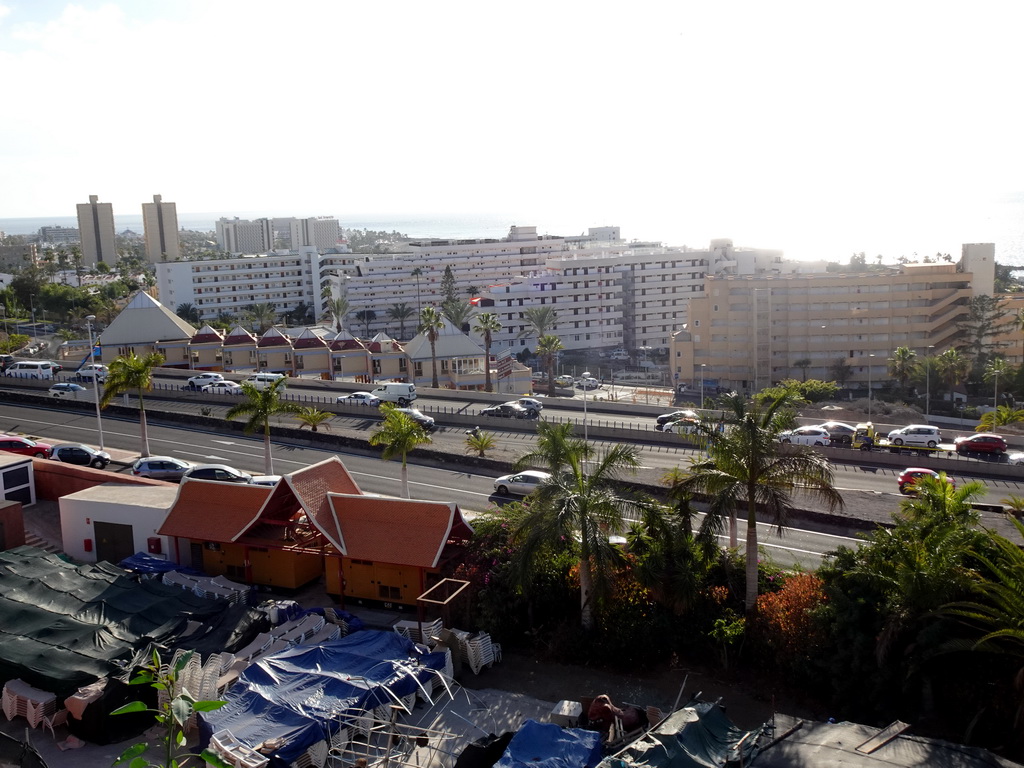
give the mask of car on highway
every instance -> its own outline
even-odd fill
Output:
[[[931,469],[916,467],[910,467],[902,471],[898,478],[898,486],[900,494],[909,495],[914,495],[916,492],[916,485],[919,479],[926,476],[937,478],[944,477],[951,486],[955,487],[955,482],[952,478]]]
[[[528,410],[533,411],[538,415],[545,405],[539,399],[527,397],[524,397],[510,402],[509,404],[516,404]]]
[[[336,402],[343,405],[354,405],[378,407],[382,400],[369,392],[363,391],[359,391],[338,396]]]
[[[83,444],[61,444],[53,447],[51,455],[52,459],[66,463],[83,466],[89,466],[99,469],[105,469],[111,460],[110,454]]]
[[[403,413],[427,431],[433,430],[436,425],[433,418],[423,413],[418,409],[414,408],[402,408],[394,408],[395,412]]]
[[[478,415],[495,418],[507,418],[524,419],[537,417],[537,412],[528,409],[516,403],[507,403],[483,408]]]
[[[556,386],[563,387],[571,387],[575,383],[575,379],[571,376],[567,375],[562,375],[555,377],[554,382]]]
[[[243,394],[243,389],[240,383],[232,381],[224,380],[222,381],[214,381],[201,387],[200,391],[204,393],[223,394],[228,395]]]
[[[1015,452],[1007,455],[1007,463],[1013,465],[1019,465],[1024,464],[1024,452]]]
[[[659,415],[656,419],[656,423],[661,425],[684,418],[693,419],[699,418],[697,411],[686,409],[688,410],[679,410],[669,413]]]
[[[4,371],[11,365],[15,362],[15,358],[9,354],[0,354],[0,372]]]
[[[815,426],[828,432],[832,445],[850,445],[856,432],[856,427],[843,422],[833,421],[829,421]]]
[[[30,361],[23,360],[12,363],[5,369],[4,373],[5,377],[35,379],[53,379],[58,371],[63,369],[59,366],[54,364],[49,361]]]
[[[792,444],[814,446],[825,446],[829,444],[831,438],[829,432],[819,427],[813,426],[804,426],[793,430],[781,432],[778,437],[779,441],[786,444]]]
[[[979,433],[973,435],[956,437],[954,441],[955,448],[958,454],[979,453],[985,453],[999,455],[1007,452],[1007,444],[1004,438],[998,434],[986,433]]]
[[[138,459],[132,466],[131,471],[134,476],[160,480],[175,481],[180,480],[186,471],[195,465],[191,462],[174,457],[164,456],[152,456]]]
[[[205,386],[211,383],[226,380],[222,374],[215,372],[204,372],[188,378],[184,389],[196,390],[200,390]]]
[[[675,434],[695,434],[698,430],[699,419],[689,418],[683,417],[663,424],[656,425],[655,429],[666,433]]]
[[[182,479],[195,479],[247,484],[251,483],[253,476],[247,473],[227,465],[219,464],[199,464],[188,469],[182,474]]]
[[[575,388],[585,390],[597,389],[601,387],[601,383],[595,377],[586,377],[575,380]]]
[[[532,470],[528,470],[523,472],[501,476],[494,481],[494,491],[500,495],[516,495],[525,496],[531,494],[542,484],[550,479],[551,475],[547,472]]]
[[[903,446],[936,448],[942,440],[939,428],[931,425],[909,425],[889,432],[888,439],[890,444],[896,446]]]
[[[283,476],[274,474],[276,475],[256,475],[251,477],[250,484],[271,487],[275,487],[282,477]]]
[[[101,364],[86,364],[75,371],[74,378],[80,381],[84,380],[89,381],[97,380],[101,382],[104,382],[109,372],[108,366]]]
[[[0,435],[0,451],[40,458],[49,458],[52,452],[53,446],[47,443],[39,442],[23,437],[11,435]]]
[[[86,388],[74,383],[66,382],[61,382],[51,386],[48,391],[49,395],[56,398],[73,399],[78,399],[80,395],[88,391]]]

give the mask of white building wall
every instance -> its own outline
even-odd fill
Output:
[[[163,523],[177,495],[177,486],[140,486],[121,484],[104,484],[62,497],[59,501],[63,551],[72,558],[85,562],[97,562],[95,522],[132,525],[135,552],[147,552],[148,538],[158,536],[157,532]],[[171,541],[168,537],[160,536],[163,556],[167,555]],[[92,552],[85,551],[85,540],[91,541]]]
[[[175,203],[163,203],[160,195],[154,195],[152,203],[142,204],[146,259],[152,263],[167,260],[176,260],[181,256]]]
[[[98,195],[89,195],[89,203],[77,205],[77,211],[83,260],[83,266],[94,267],[99,261],[112,265],[116,263],[115,227],[112,204],[98,202]]]

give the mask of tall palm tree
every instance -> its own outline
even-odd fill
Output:
[[[388,308],[387,313],[388,319],[399,322],[399,340],[405,340],[405,325],[407,320],[414,315],[414,309],[404,303],[399,303]]]
[[[604,601],[610,590],[610,569],[622,557],[618,548],[609,542],[609,536],[623,532],[625,514],[650,506],[645,500],[622,495],[615,483],[627,472],[633,472],[640,466],[639,453],[635,447],[621,444],[599,453],[584,441],[573,436],[571,425],[542,425],[538,429],[539,436],[537,447],[516,464],[539,462],[551,472],[551,478],[540,485],[533,495],[526,515],[516,526],[513,535],[520,547],[517,565],[521,584],[529,583],[529,575],[539,562],[545,562],[552,550],[569,551],[579,560],[581,626],[590,632],[594,626],[594,609]]]
[[[937,373],[946,383],[949,389],[951,402],[953,399],[956,386],[964,380],[970,369],[970,361],[957,350],[951,348],[938,355],[935,360],[935,365]]]
[[[436,353],[436,342],[444,325],[444,319],[434,306],[427,306],[422,309],[419,316],[420,322],[419,331],[427,337],[431,350],[432,374],[432,388],[439,388]]]
[[[335,324],[336,331],[340,333],[343,329],[344,317],[349,313],[349,303],[345,297],[334,299],[328,299],[325,303],[326,310],[324,315],[332,317]]]
[[[152,390],[152,370],[164,364],[164,356],[158,353],[151,353],[141,358],[133,352],[126,356],[121,356],[111,361],[105,382],[100,404],[105,408],[118,396],[135,390],[139,401],[139,415],[141,446],[140,456],[146,457],[150,455],[148,438],[147,423],[143,399],[143,392]]]
[[[263,431],[265,454],[265,474],[273,474],[273,461],[270,434],[270,418],[279,414],[300,412],[301,407],[298,403],[281,399],[281,391],[287,384],[287,378],[280,378],[261,390],[249,382],[242,382],[242,393],[246,399],[231,408],[225,416],[229,420],[239,416],[248,416],[244,429],[248,434],[259,429]]]
[[[528,327],[523,331],[519,333],[517,338],[524,338],[535,334],[538,338],[547,334],[556,327],[557,313],[549,306],[542,306],[540,307],[532,307],[525,310],[523,317]]]
[[[998,395],[999,377],[1005,377],[1011,373],[1011,367],[1003,357],[994,356],[989,361],[985,367],[983,377],[985,381],[994,381],[994,396],[993,407],[997,408],[999,404]]]
[[[369,338],[370,330],[370,324],[376,320],[376,312],[371,309],[363,309],[356,312],[356,319],[363,325],[364,331],[364,338]]]
[[[892,355],[887,361],[889,375],[898,382],[902,390],[906,391],[908,383],[913,376],[917,367],[916,362],[916,352],[906,346],[902,346],[895,349]]]
[[[812,364],[812,360],[809,358],[802,358],[794,361],[793,366],[802,370],[802,380],[806,382],[807,378],[807,370]]]
[[[482,313],[477,316],[473,331],[482,337],[485,349],[485,390],[489,392],[493,391],[491,374],[490,353],[494,335],[502,330],[502,325],[497,314],[493,313]]]
[[[555,385],[555,362],[558,351],[564,348],[562,343],[558,337],[551,334],[540,336],[538,340],[536,352],[544,361],[548,379],[548,394],[552,397],[556,396]]]
[[[271,328],[278,320],[276,305],[272,303],[259,303],[246,306],[243,311],[243,316],[248,323],[252,326],[254,331],[261,335]]]
[[[410,274],[416,281],[417,310],[416,308],[417,317],[422,312],[422,308],[420,298],[420,278],[424,273],[422,268],[418,267],[412,270]]]
[[[443,315],[451,324],[456,329],[463,330],[468,324],[477,310],[468,302],[456,299],[451,301],[446,301],[442,304],[441,311]]]
[[[186,302],[178,305],[175,310],[175,314],[187,322],[197,326],[201,322],[200,309],[191,303]]]
[[[407,455],[418,446],[432,443],[431,438],[419,424],[414,421],[406,414],[399,411],[389,404],[385,404],[381,409],[384,414],[384,419],[376,431],[370,435],[369,444],[376,446],[383,446],[382,459],[387,461],[397,456],[401,458],[401,472],[402,494],[404,498],[410,498],[407,463]]]
[[[729,428],[719,432],[716,424],[700,422],[698,428],[707,445],[707,458],[694,461],[690,467],[688,477],[679,484],[679,491],[691,496],[701,495],[707,499],[709,513],[704,522],[716,531],[722,528],[724,517],[730,518],[730,547],[736,547],[738,542],[737,511],[746,508],[746,586],[745,605],[748,612],[754,609],[758,593],[758,552],[757,523],[759,506],[780,529],[794,505],[793,495],[796,491],[831,508],[843,507],[843,499],[834,487],[832,470],[827,459],[809,447],[782,445],[777,439],[780,432],[791,426],[794,416],[785,397],[766,405],[749,405],[742,396],[732,396],[724,400]]]

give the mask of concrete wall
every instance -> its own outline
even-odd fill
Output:
[[[105,483],[116,483],[134,485],[167,487],[171,485],[163,481],[152,480],[114,473],[109,471],[77,466],[46,459],[32,459],[37,498],[57,501],[65,496]]]
[[[160,536],[157,532],[164,522],[176,495],[176,488],[162,482],[159,487],[133,489],[127,494],[105,494],[106,488],[87,489],[77,494],[65,496],[59,500],[63,551],[71,557],[82,562],[97,562],[95,523],[100,522],[132,526],[135,552],[147,552],[149,538],[156,537],[161,540],[161,557],[169,557],[170,537]],[[86,551],[85,543],[88,539],[91,543],[91,551]]]
[[[0,500],[0,539],[0,550],[9,549],[26,544],[22,506],[20,502]]]

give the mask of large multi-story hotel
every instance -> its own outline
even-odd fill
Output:
[[[85,267],[94,267],[101,262],[111,265],[115,264],[117,260],[115,237],[115,227],[112,204],[98,202],[98,196],[90,194],[88,204],[77,204],[77,212],[83,261]]]
[[[332,217],[317,217],[300,219],[292,217],[262,218],[250,221],[237,218],[231,219],[221,218],[215,223],[217,244],[221,250],[234,254],[246,254],[263,253],[275,250],[298,250],[307,246],[322,251],[337,248],[341,234],[339,221]]]
[[[146,260],[152,263],[177,260],[181,257],[176,210],[175,203],[163,202],[161,195],[153,195],[153,203],[144,203],[142,206]]]

